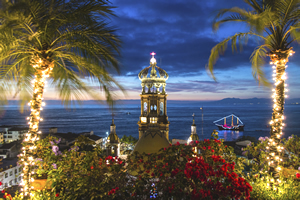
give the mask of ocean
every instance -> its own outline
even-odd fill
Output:
[[[272,106],[268,104],[244,104],[238,105],[230,104],[218,105],[193,101],[174,101],[168,100],[167,105],[167,113],[170,123],[169,130],[169,139],[186,139],[190,136],[193,117],[193,112],[195,115],[195,122],[197,126],[197,132],[201,140],[209,138],[213,130],[217,128],[212,122],[231,114],[237,115],[245,125],[244,131],[240,132],[230,131],[219,131],[219,137],[225,139],[225,141],[231,141],[236,139],[241,136],[251,136],[257,138],[261,136],[269,136],[269,121],[271,120]],[[57,127],[59,133],[66,133],[70,132],[75,133],[88,132],[93,131],[95,135],[106,137],[106,132],[109,132],[112,117],[110,109],[103,105],[85,105],[84,103],[82,107],[78,106],[68,109],[60,105],[47,105],[41,113],[44,120],[40,122],[40,130],[44,133],[48,133],[49,127]],[[138,127],[137,123],[140,115],[140,101],[136,100],[130,100],[114,106],[115,122],[117,134],[120,138],[124,135],[131,135],[138,138]],[[283,130],[284,138],[293,134],[300,136],[300,105],[285,105],[285,126]],[[0,115],[0,125],[18,125],[27,126],[27,121],[26,119],[29,115],[28,107],[24,113],[20,113],[18,106],[9,106],[4,109]],[[199,109],[203,106],[203,110]]]

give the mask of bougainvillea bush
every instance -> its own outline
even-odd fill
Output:
[[[159,199],[241,199],[249,199],[252,188],[249,183],[237,174],[242,169],[237,168],[234,160],[239,163],[239,159],[232,153],[233,149],[224,145],[222,141],[212,138],[212,139],[194,143],[190,145],[182,145],[178,144],[162,149],[158,154],[142,154],[134,153],[128,161],[128,169],[137,179],[133,182],[133,196],[137,199],[151,195]],[[155,194],[151,193],[155,190]]]
[[[155,154],[143,154],[133,153],[126,161],[116,157],[104,156],[98,147],[88,148],[83,148],[78,140],[73,147],[64,151],[56,148],[58,142],[57,138],[48,139],[47,143],[41,143],[48,148],[47,152],[44,156],[50,156],[51,160],[48,159],[49,169],[47,173],[48,179],[52,180],[52,186],[50,190],[35,191],[35,199],[79,199],[81,200],[102,199],[170,199],[249,199],[252,188],[246,180],[240,176],[243,168],[243,162],[242,158],[238,158],[232,153],[233,149],[224,145],[222,141],[213,134],[211,139],[206,140],[185,145],[175,144],[163,149]],[[43,161],[47,160],[43,155],[39,154]]]

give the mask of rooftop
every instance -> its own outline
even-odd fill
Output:
[[[95,135],[89,135],[85,136],[95,141],[101,139],[102,137]]]
[[[2,144],[4,145],[0,146],[0,149],[9,149],[13,147],[13,146],[17,144],[17,141],[13,141],[13,142]]]
[[[3,170],[4,170],[11,165],[14,167],[14,166],[18,166],[17,165],[18,158],[9,158],[7,159],[3,159],[1,164],[1,168],[3,168]]]
[[[12,127],[12,128],[7,131],[27,131],[30,129],[27,127]]]

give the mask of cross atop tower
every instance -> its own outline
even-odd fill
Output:
[[[153,52],[149,54],[153,56],[152,57],[150,60],[150,63],[153,64],[157,63],[156,62],[156,58],[155,60],[154,55],[157,55],[155,54],[157,53]]]

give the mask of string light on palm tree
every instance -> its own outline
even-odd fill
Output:
[[[269,172],[273,177],[271,183],[278,182],[278,173],[281,169],[280,164],[282,160],[281,155],[283,148],[281,144],[281,136],[283,135],[284,119],[283,111],[284,109],[284,101],[287,91],[285,81],[287,77],[285,72],[287,65],[288,59],[293,53],[291,45],[300,41],[299,22],[300,24],[299,9],[299,1],[293,0],[278,0],[270,1],[253,0],[244,2],[250,7],[250,11],[242,8],[235,7],[227,9],[221,9],[217,15],[213,25],[216,31],[221,24],[232,22],[239,22],[247,24],[249,30],[245,32],[239,32],[225,39],[212,48],[208,64],[208,68],[214,80],[213,67],[220,54],[224,52],[229,42],[231,42],[232,50],[236,51],[238,46],[237,43],[242,44],[246,44],[250,37],[255,39],[259,42],[258,46],[253,52],[250,58],[252,65],[252,73],[256,80],[268,86],[270,85],[262,69],[264,65],[266,57],[269,56],[272,62],[273,68],[273,78],[275,86],[273,90],[273,109],[272,118],[270,122],[271,127],[270,134],[271,135],[267,149],[269,153],[267,157],[269,166]]]
[[[119,54],[120,42],[115,30],[109,24],[109,16],[114,16],[110,3],[104,0],[94,1],[87,1],[84,5],[81,1],[33,0],[26,0],[22,1],[2,1],[0,9],[1,20],[0,35],[1,43],[0,54],[1,70],[0,77],[3,83],[11,87],[11,82],[16,82],[22,103],[31,99],[30,103],[31,113],[28,119],[29,130],[25,137],[19,162],[23,167],[23,195],[25,199],[31,198],[33,168],[35,159],[34,155],[35,143],[39,138],[39,123],[42,119],[40,113],[44,104],[43,97],[46,80],[48,76],[52,86],[59,91],[58,96],[66,106],[71,99],[80,101],[88,97],[100,101],[105,100],[113,100],[112,91],[116,89],[124,90],[112,76],[109,71],[119,72],[119,63],[117,59]],[[89,79],[93,84],[98,82],[97,89],[90,87],[89,83],[85,83],[82,79]],[[104,93],[99,93],[100,89]]]
[[[35,166],[35,162],[34,151],[36,148],[35,144],[38,139],[39,141],[39,134],[41,134],[41,131],[38,131],[39,125],[39,121],[44,120],[40,117],[40,113],[42,109],[45,104],[43,101],[42,103],[44,90],[46,80],[50,75],[53,69],[53,62],[48,60],[42,59],[38,56],[34,56],[32,60],[32,65],[35,70],[35,79],[32,81],[33,85],[33,95],[32,99],[28,104],[30,107],[31,112],[30,117],[28,117],[29,130],[25,137],[23,142],[22,153],[19,155],[20,159],[20,164],[24,165],[22,174],[23,178],[21,185],[23,186],[22,191],[24,196],[33,195],[30,192],[32,188],[31,184],[34,180],[32,173]]]
[[[268,54],[271,60],[270,64],[272,64],[273,71],[273,75],[274,84],[275,88],[271,91],[273,91],[272,99],[273,97],[273,110],[272,119],[270,122],[271,127],[270,134],[271,136],[269,140],[267,148],[269,153],[267,157],[269,166],[269,170],[273,175],[274,179],[270,179],[276,183],[280,182],[279,177],[279,172],[281,169],[282,153],[284,148],[281,143],[281,138],[283,134],[284,122],[285,117],[284,116],[284,101],[287,96],[286,94],[287,90],[285,81],[287,78],[285,69],[287,68],[288,57],[294,54],[294,50],[293,52],[291,48],[285,51],[279,50],[271,52]]]

